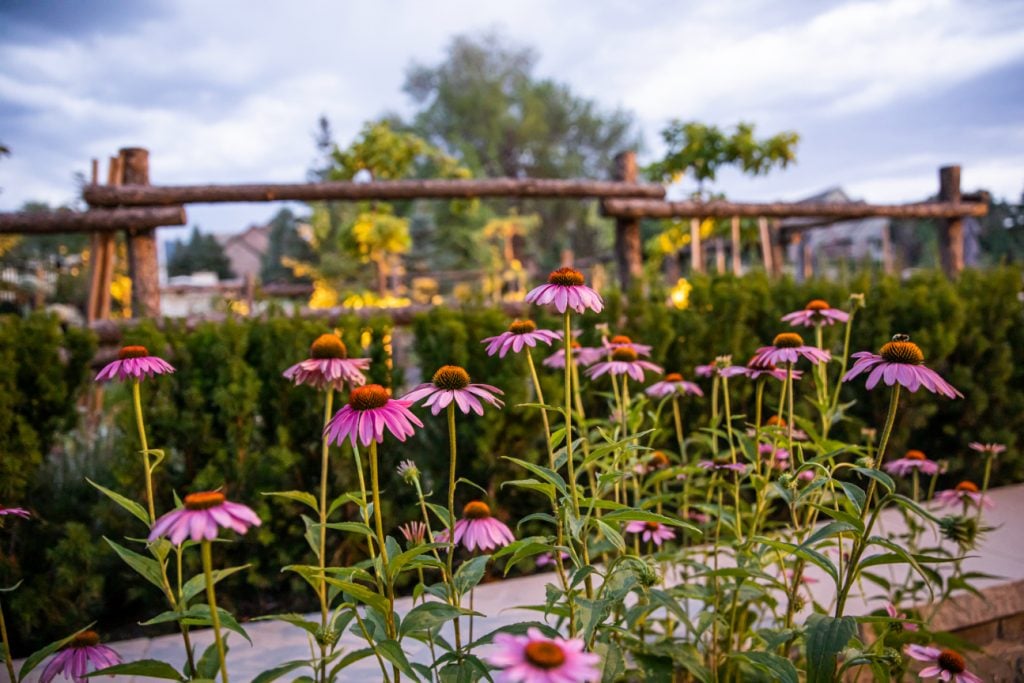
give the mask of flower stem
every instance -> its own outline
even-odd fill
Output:
[[[327,583],[325,579],[326,557],[326,537],[328,516],[327,501],[329,466],[329,442],[326,432],[326,428],[332,416],[333,399],[334,393],[333,387],[329,385],[326,392],[324,412],[324,435],[322,439],[321,462],[319,552],[320,585],[318,590],[321,612],[321,633],[318,638],[320,651],[319,676],[321,683],[326,683],[327,629],[329,612]]]
[[[9,644],[9,638],[2,608],[2,603],[0,603],[0,641],[2,644],[5,664],[12,682],[17,680],[15,674],[12,656]]]
[[[222,683],[228,683],[228,674],[226,663],[224,642],[222,638],[220,621],[217,609],[213,576],[212,571],[212,563],[211,542],[204,539],[201,543],[201,554],[206,586],[206,592],[214,634],[215,642],[218,654]]]
[[[567,469],[573,513],[578,518],[580,513],[579,500],[576,482],[573,451],[571,391],[571,370],[573,361],[572,350],[571,315],[570,311],[567,307],[564,316],[565,368],[564,373],[564,405],[566,426],[565,433],[567,464]]]
[[[447,574],[450,581],[448,591],[451,605],[457,609],[460,605],[460,600],[455,586],[453,565],[455,550],[455,495],[457,483],[456,475],[457,455],[457,448],[455,418],[455,402],[448,404],[447,411],[447,417],[449,433],[450,462],[449,471],[449,482],[447,503],[449,519],[448,534]],[[456,651],[461,654],[462,645],[461,634],[461,619],[457,616],[453,622]]]
[[[834,393],[828,413],[828,427],[830,428],[838,405],[840,392],[843,384],[842,378],[846,373],[848,363],[852,326],[855,315],[857,310],[857,306],[852,306],[846,325],[844,340],[843,353],[838,377]],[[825,429],[822,435],[822,439],[827,438],[829,429]]]
[[[678,400],[678,394],[672,395],[673,417],[678,447],[678,451],[681,463],[684,465],[688,464],[685,451],[685,441],[682,420]]]
[[[373,502],[375,527],[380,554],[381,566],[380,572],[386,591],[386,598],[388,605],[385,617],[387,635],[391,639],[397,640],[397,636],[394,619],[394,593],[391,581],[388,576],[388,556],[383,528],[379,484],[378,457],[377,441],[370,441],[370,473]],[[396,664],[393,674],[396,682],[401,678]]]
[[[867,525],[863,534],[855,538],[848,565],[846,579],[838,594],[835,616],[837,619],[843,616],[843,611],[848,595],[856,576],[860,558],[865,548],[877,515],[873,515]],[[900,385],[897,383],[893,385],[887,416],[873,465],[874,471],[881,471],[887,446],[894,425],[900,393]],[[877,487],[877,482],[876,478],[871,478],[863,507],[861,511],[861,520],[865,520]]]
[[[722,377],[722,390],[725,414],[727,438],[729,442],[730,456],[731,464],[737,465],[737,458],[734,438],[733,437],[731,407],[728,385],[728,378]],[[739,543],[743,544],[740,488],[740,477],[734,472],[734,483],[735,527],[736,536]]]
[[[150,523],[152,525],[156,518],[153,496],[152,473],[148,444],[143,421],[140,385],[140,381],[135,378],[132,382],[133,399],[135,415],[142,452],[146,487],[147,504]]]
[[[989,487],[992,464],[995,455],[991,453],[987,454],[985,465],[981,490],[981,496],[977,505],[977,510],[976,519],[980,524],[983,508],[983,503],[985,499],[985,495]]]

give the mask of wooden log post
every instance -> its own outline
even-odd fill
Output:
[[[716,237],[714,241],[715,255],[716,273],[720,275],[725,273],[726,267],[725,240],[721,237]]]
[[[939,244],[942,267],[948,277],[955,277],[964,269],[964,250],[963,221],[962,217],[956,216],[939,221]],[[939,193],[939,200],[954,203],[959,203],[961,199],[961,187],[960,183],[961,169],[958,165],[944,166],[939,169],[940,188]]]
[[[891,221],[886,221],[881,234],[882,245],[881,243],[883,272],[887,275],[892,275],[895,271],[895,262],[892,248],[891,229]]]
[[[739,277],[743,275],[742,260],[741,224],[739,215],[731,217],[731,259],[733,275]]]
[[[129,229],[127,233],[129,268],[132,285],[132,317],[160,317],[159,269],[155,228],[144,228],[142,229]],[[122,182],[127,185],[149,185],[149,151],[143,148],[122,148],[119,153],[123,168]]]
[[[768,219],[762,216],[758,218],[759,235],[761,246],[763,265],[766,274],[770,277],[774,274],[773,261],[773,254],[771,242],[771,237],[768,224]]]
[[[643,257],[640,230],[640,218],[616,217],[615,250],[620,285],[623,291],[627,291],[634,280],[643,277]],[[636,155],[635,151],[629,150],[618,154],[615,158],[614,176],[617,181],[636,184],[638,177]]]
[[[705,268],[701,242],[700,230],[701,220],[695,217],[690,220],[691,254],[691,268],[692,272],[701,274],[705,273]]]

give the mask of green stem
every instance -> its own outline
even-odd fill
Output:
[[[455,504],[457,451],[455,419],[455,402],[448,404],[447,411],[447,416],[449,435],[450,461],[449,465],[449,482],[447,502],[449,518],[448,537],[447,573],[450,581],[448,589],[451,605],[457,609],[460,607],[460,599],[455,586],[453,566],[455,551]],[[453,620],[456,651],[461,654],[462,645],[461,634],[461,619],[457,617]]]
[[[201,543],[201,554],[206,586],[206,592],[214,634],[215,642],[218,654],[222,683],[228,683],[228,673],[226,665],[225,648],[221,633],[221,627],[216,602],[212,565],[211,542],[204,539]]]
[[[573,361],[572,354],[571,314],[568,307],[564,314],[564,341],[565,345],[564,394],[564,405],[566,425],[565,434],[568,478],[573,512],[577,519],[580,514],[579,498],[577,489],[573,451],[572,420],[572,395],[571,370]]]
[[[993,454],[989,453],[986,458],[981,491],[981,497],[977,506],[976,519],[980,525],[982,514],[984,497],[989,487],[992,464],[992,462],[995,456]]]
[[[142,452],[145,478],[147,503],[150,525],[152,525],[156,518],[153,496],[152,473],[149,449],[143,421],[140,385],[140,380],[134,379],[132,383],[133,398],[135,415]]]
[[[866,546],[866,541],[870,536],[874,521],[878,516],[873,514],[863,534],[855,539],[847,569],[847,575],[838,595],[835,615],[837,619],[843,616],[846,601],[856,576],[860,558]],[[900,384],[893,385],[888,412],[874,462],[875,471],[881,470],[886,450],[894,424],[897,410],[900,392]],[[877,482],[876,478],[871,478],[863,507],[861,511],[861,521],[865,519],[877,487]]]
[[[839,374],[829,411],[829,428],[838,405],[840,391],[843,384],[842,378],[846,373],[848,362],[852,328],[853,321],[857,310],[856,304],[849,313],[849,317],[846,326],[844,340],[843,352]],[[828,437],[827,429],[822,436],[823,439]]]
[[[327,504],[329,465],[329,441],[326,435],[326,428],[332,416],[333,401],[334,393],[333,387],[327,386],[324,410],[324,434],[322,438],[321,459],[321,477],[319,515],[320,519],[319,532],[319,558],[320,580],[318,594],[321,610],[321,632],[318,638],[320,651],[319,676],[321,683],[327,683],[326,661],[327,651],[327,628],[329,615],[328,594],[325,570],[326,566]]]
[[[722,390],[725,414],[727,436],[729,444],[731,464],[737,464],[737,459],[734,438],[733,439],[731,406],[728,385],[728,377],[722,377]],[[740,485],[740,478],[738,472],[733,472],[734,486],[735,524],[735,531],[737,539],[741,544],[743,543],[742,528]]]
[[[395,627],[394,612],[394,593],[392,583],[388,575],[388,557],[385,537],[383,529],[379,483],[378,453],[376,440],[371,440],[370,445],[370,471],[375,527],[380,554],[381,564],[380,574],[386,589],[385,595],[388,605],[385,617],[387,636],[393,640],[397,640],[397,631]],[[400,675],[396,665],[393,672],[395,682],[400,681]]]
[[[12,683],[17,680],[15,674],[11,650],[9,644],[9,638],[7,630],[2,607],[2,603],[0,603],[0,642],[2,642],[4,660]]]

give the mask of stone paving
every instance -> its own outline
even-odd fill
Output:
[[[965,561],[965,571],[978,571],[994,575],[999,578],[977,580],[976,585],[983,588],[1024,580],[1024,484],[992,490],[990,494],[997,507],[986,512],[986,523],[995,527],[985,538],[979,550]],[[228,640],[232,647],[227,658],[231,680],[236,683],[250,681],[262,671],[290,660],[309,657],[310,645],[305,633],[296,627],[281,622],[260,622],[244,624],[253,642],[252,648],[233,633]],[[480,586],[475,594],[475,608],[489,616],[476,620],[474,631],[477,637],[500,626],[520,621],[537,620],[540,613],[507,607],[514,604],[542,603],[545,584],[555,581],[553,574],[539,573],[530,576],[499,581]],[[128,661],[150,658],[165,660],[180,668],[183,658],[180,635],[169,635],[151,639],[139,638],[110,644]],[[376,661],[370,657],[346,669],[342,681],[372,681],[380,679]],[[827,605],[834,599],[831,581],[822,580],[808,586],[817,603]],[[880,526],[888,533],[898,532],[902,526],[902,517],[895,511],[889,510],[881,517]],[[872,603],[869,607],[860,596],[850,596],[847,614],[863,614],[879,608],[880,604]],[[213,640],[209,629],[193,631],[193,641],[200,652]],[[427,655],[424,645],[408,640],[410,658],[422,660]],[[357,650],[364,642],[350,634],[345,634],[341,646]],[[403,613],[411,608],[411,598],[397,601],[398,612]],[[116,680],[130,683],[157,680],[143,677],[123,677]],[[298,670],[279,679],[289,682],[302,673]],[[36,682],[41,666],[27,681]]]

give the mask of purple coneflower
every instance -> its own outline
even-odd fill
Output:
[[[778,368],[774,363],[768,363],[762,362],[756,355],[750,359],[744,369],[744,373],[749,379],[756,380],[763,376],[770,376],[780,381],[786,381],[787,373],[786,369]],[[802,376],[802,371],[796,370],[792,370],[792,376],[793,380],[799,380]]]
[[[687,519],[697,524],[705,524],[709,523],[711,519],[710,516],[695,509],[691,509],[683,516]]]
[[[96,382],[115,380],[122,381],[129,379],[141,380],[155,375],[172,373],[176,371],[169,363],[158,357],[149,355],[148,350],[143,346],[134,345],[122,347],[118,353],[118,359],[106,365],[95,377]]]
[[[463,545],[467,550],[472,551],[478,548],[482,551],[486,551],[507,545],[515,540],[514,536],[510,528],[499,520],[491,516],[491,511],[488,505],[481,501],[471,501],[464,506],[462,519],[456,521],[454,528],[454,543]],[[448,530],[444,529],[435,536],[437,542],[448,542]]]
[[[580,271],[567,267],[562,267],[550,273],[547,284],[535,288],[528,293],[525,298],[527,302],[542,305],[553,304],[559,313],[564,313],[569,307],[578,313],[584,313],[588,308],[596,313],[600,313],[603,308],[603,300],[597,292],[584,284],[585,280],[583,275]]]
[[[599,680],[602,675],[598,667],[601,658],[596,654],[584,652],[584,641],[580,639],[547,638],[536,627],[530,627],[526,635],[498,634],[494,637],[495,651],[485,658],[493,666],[500,670],[496,677],[496,683],[582,683]]]
[[[699,386],[692,382],[685,381],[680,373],[670,373],[665,375],[662,380],[653,384],[645,390],[648,395],[657,398],[665,398],[673,395],[688,394],[703,396],[703,392]]]
[[[978,486],[970,481],[961,481],[955,488],[937,492],[934,497],[935,501],[943,507],[950,507],[962,504],[966,506],[974,505],[976,507],[992,508],[996,505],[988,496],[980,492]]]
[[[536,324],[530,320],[516,320],[511,323],[506,331],[496,336],[485,338],[480,342],[488,345],[486,351],[489,356],[497,354],[503,359],[510,349],[517,354],[526,347],[535,347],[538,342],[550,345],[561,338],[561,333],[548,330],[538,330]]]
[[[790,454],[788,450],[784,448],[775,448],[772,444],[763,443],[758,446],[758,450],[761,457],[769,462],[773,469],[782,470],[787,470],[790,465]]]
[[[216,491],[205,491],[186,495],[183,501],[184,507],[170,511],[157,519],[147,539],[152,542],[163,536],[167,536],[173,545],[179,545],[187,538],[197,542],[204,540],[211,541],[217,537],[220,528],[229,528],[240,534],[246,533],[251,526],[261,526],[261,520],[252,509],[244,505],[227,501],[223,493]]]
[[[897,607],[893,603],[889,602],[885,604],[885,609],[888,616],[893,619],[905,620],[907,619],[907,615],[898,611]],[[897,625],[907,631],[918,631],[918,625],[911,622],[902,622]]]
[[[602,344],[609,351],[613,351],[619,348],[629,348],[635,351],[638,355],[645,356],[650,356],[652,350],[652,346],[648,345],[634,343],[630,337],[625,335],[616,335],[608,339],[602,338]]]
[[[791,332],[785,332],[777,335],[773,340],[772,345],[759,348],[750,363],[766,366],[784,364],[795,364],[801,357],[805,358],[813,364],[828,362],[831,358],[831,354],[814,346],[805,345],[802,337],[798,334]]]
[[[589,347],[583,347],[577,342],[573,340],[572,345],[573,352],[572,352],[574,364],[579,367],[587,367],[600,360],[605,357],[605,352],[603,348]],[[564,349],[559,349],[546,358],[542,362],[544,366],[552,368],[561,369],[565,368],[565,353]]]
[[[814,299],[808,303],[804,309],[784,315],[781,320],[795,326],[801,325],[808,327],[823,325],[832,325],[836,323],[846,323],[849,319],[849,314],[839,309],[831,308],[826,300]]]
[[[914,644],[906,645],[905,653],[913,659],[932,664],[921,670],[918,674],[921,678],[936,678],[953,683],[982,683],[982,678],[968,671],[963,657],[958,653],[952,650]]]
[[[712,471],[731,471],[740,473],[744,473],[746,470],[746,465],[741,463],[733,463],[726,461],[718,462],[711,460],[702,460],[697,464],[702,468]]]
[[[611,355],[611,360],[596,363],[586,370],[586,374],[593,379],[610,372],[613,376],[627,374],[635,381],[640,382],[644,381],[644,370],[659,373],[663,372],[661,367],[648,361],[639,360],[637,352],[627,347],[621,347],[614,350]]]
[[[427,528],[425,523],[421,521],[412,521],[400,526],[399,529],[406,541],[412,544],[422,544],[426,536]]]
[[[917,345],[913,343],[907,335],[897,334],[881,348],[879,354],[868,352],[858,352],[851,355],[857,359],[853,366],[842,378],[846,382],[865,372],[870,371],[866,384],[867,389],[873,389],[883,378],[887,387],[898,383],[912,392],[923,386],[930,391],[951,398],[963,398],[962,394],[942,378],[939,374],[925,366],[923,353]]]
[[[778,415],[771,415],[765,422],[763,428],[764,432],[771,432],[780,434],[788,434],[788,424],[786,420]],[[808,439],[807,435],[804,431],[794,427],[792,431],[794,441],[803,441]],[[794,371],[794,378],[798,372]],[[753,437],[753,430],[749,433]]]
[[[338,390],[343,389],[346,383],[352,386],[360,386],[365,384],[366,379],[362,372],[368,369],[371,362],[369,358],[348,358],[347,348],[338,335],[331,333],[320,335],[310,346],[310,357],[288,368],[282,375],[297,385],[304,384],[320,389],[327,387]]]
[[[17,516],[25,519],[29,519],[31,515],[26,509],[18,507],[5,507],[0,504],[0,516]]]
[[[535,561],[536,567],[541,568],[554,564],[554,555],[550,552],[546,552],[537,556]],[[565,561],[570,557],[568,553],[564,551],[560,551],[561,560]]]
[[[485,384],[471,384],[469,374],[461,367],[447,364],[436,371],[430,383],[421,384],[402,397],[403,401],[415,402],[426,397],[423,406],[431,408],[432,414],[437,415],[453,401],[465,415],[471,411],[481,416],[484,411],[481,398],[499,409],[505,404],[493,394],[504,394],[496,387]]]
[[[87,683],[92,678],[85,678],[89,672],[117,665],[122,661],[120,655],[110,647],[100,644],[100,637],[95,631],[87,630],[75,635],[70,642],[59,651],[43,670],[39,678],[40,683],[50,683],[60,673],[65,680],[69,679],[75,683]]]
[[[915,470],[920,472],[925,475],[933,475],[937,474],[939,470],[939,466],[936,462],[929,460],[923,451],[912,449],[907,451],[904,457],[884,464],[883,468],[886,472],[903,477],[910,475]]]
[[[1000,454],[1005,451],[1007,447],[1005,445],[994,443],[989,443],[971,442],[968,447],[986,456],[995,456]]]
[[[675,533],[673,529],[668,526],[658,522],[637,520],[628,522],[625,527],[625,532],[639,534],[643,542],[653,542],[655,546],[660,546],[666,541],[675,539]]]
[[[415,433],[413,426],[422,427],[422,423],[409,409],[413,401],[393,399],[381,385],[372,384],[353,388],[350,393],[348,404],[344,406],[332,417],[325,430],[329,440],[339,445],[348,438],[355,449],[358,440],[364,446],[368,446],[374,440],[379,443],[383,441],[385,427],[401,442]]]

